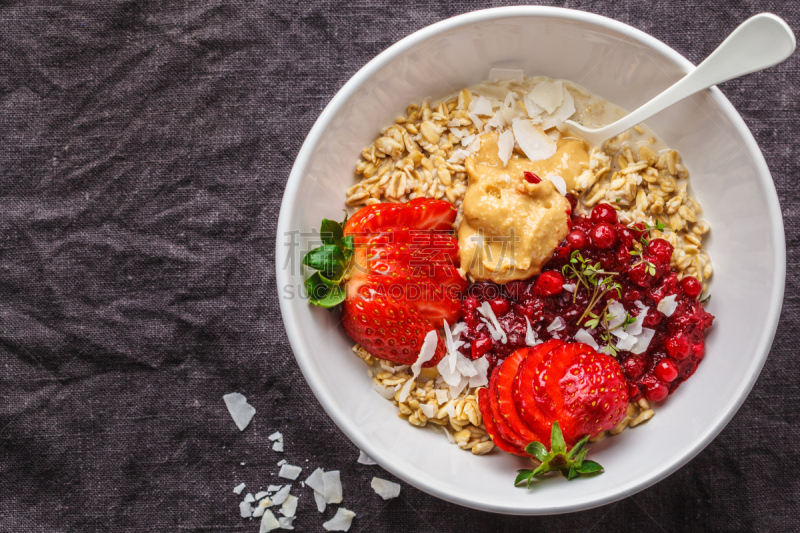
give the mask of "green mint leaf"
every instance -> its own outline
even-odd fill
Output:
[[[596,462],[589,460],[585,460],[579,468],[577,468],[577,471],[582,474],[589,474],[603,472],[604,470],[602,466]]]
[[[343,287],[339,285],[332,287],[329,286],[323,281],[319,271],[305,281],[304,284],[306,291],[309,296],[309,302],[313,305],[320,307],[329,309],[343,302],[345,298],[345,291]]]
[[[553,424],[551,434],[551,449],[554,454],[562,454],[566,452],[566,446],[558,421],[554,421]]]
[[[525,449],[526,453],[534,457],[541,462],[544,462],[548,454],[546,447],[542,443],[535,441],[528,444]]]
[[[337,277],[338,274],[344,270],[345,264],[345,259],[339,247],[332,244],[327,244],[309,251],[304,258],[302,264],[324,273],[326,277],[331,278]]]

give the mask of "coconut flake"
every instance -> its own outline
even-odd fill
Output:
[[[547,328],[547,332],[560,331],[566,329],[566,323],[562,317],[557,316]]]
[[[438,343],[439,337],[436,330],[432,330],[427,333],[417,359],[411,367],[412,375],[411,379],[407,380],[403,386],[398,397],[398,401],[403,402],[407,399],[411,391],[411,387],[414,383],[417,377],[420,375],[423,364],[434,357]]]
[[[484,355],[482,357],[472,361],[474,369],[476,370],[476,374],[470,377],[469,382],[469,387],[473,388],[476,387],[480,387],[488,384],[488,374],[489,362]],[[432,416],[427,417],[432,419]]]
[[[630,351],[634,347],[637,342],[638,338],[636,336],[630,335],[625,334],[625,336],[619,338],[621,339],[617,341],[616,346],[619,350],[626,351]]]
[[[318,468],[305,480],[305,484],[312,488],[312,489],[322,493],[324,492],[324,483],[323,479],[324,469]]]
[[[617,328],[623,324],[627,316],[627,312],[624,306],[619,302],[613,299],[608,305],[608,313],[613,317],[609,320],[608,325],[609,329]],[[627,333],[620,331],[622,330],[615,329],[614,334],[618,331],[624,333],[627,337]]]
[[[249,503],[251,503],[256,501],[254,496],[251,494],[253,493],[249,493],[245,496],[244,501],[244,502]]]
[[[272,434],[268,436],[269,441],[274,441],[283,442],[283,437],[282,433],[276,431]]]
[[[284,443],[279,441],[275,441],[277,442],[274,442],[272,447],[273,451],[279,452],[283,452],[284,450]]]
[[[498,146],[498,155],[503,162],[503,165],[506,166],[512,154],[515,141],[514,133],[510,130],[507,130],[500,134],[497,144]]]
[[[527,346],[536,346],[544,341],[537,339],[536,334],[532,328],[528,317],[525,317],[526,323],[526,333],[525,342]]]
[[[580,329],[575,335],[574,337],[576,341],[586,344],[590,346],[595,350],[598,351],[600,350],[599,346],[589,332],[584,329]]]
[[[476,137],[469,145],[467,149],[468,154],[473,154],[479,150],[480,150],[481,145],[481,141],[480,137]]]
[[[358,463],[365,465],[374,465],[378,464],[362,451],[360,449],[359,452],[359,456],[357,460]]]
[[[292,524],[296,517],[292,516],[290,517],[282,517],[278,518],[279,524],[280,522],[281,529],[288,530],[293,530],[294,528]]]
[[[233,491],[235,494],[240,495],[246,486],[246,484],[245,483],[241,483],[234,488]]]
[[[482,121],[478,116],[478,115],[473,112],[469,112],[468,116],[476,127],[478,132],[481,133],[483,132],[484,125]],[[474,98],[473,101],[474,103]]]
[[[340,472],[338,471],[325,472],[322,474],[323,486],[322,494],[324,495],[326,503],[330,504],[335,503],[340,503],[342,500],[342,487],[340,479]]]
[[[268,492],[275,492],[279,491],[282,487],[281,485],[269,485],[267,489]]]
[[[435,407],[431,404],[420,404],[419,408],[426,417],[430,419],[434,417],[435,413]]]
[[[565,283],[562,288],[567,291],[571,293],[574,293],[577,287],[577,285],[575,284],[567,284]]]
[[[449,443],[454,444],[455,442],[455,440],[451,433],[444,427],[441,429],[443,429],[449,442]]]
[[[454,399],[458,398],[463,390],[468,386],[470,378],[462,377],[460,380],[458,385],[454,386],[448,385],[449,392],[450,398]],[[455,418],[454,410],[452,417]]]
[[[492,68],[489,73],[488,82],[494,83],[501,81],[510,80],[519,83],[523,82],[524,75],[522,70],[518,69]]]
[[[393,387],[386,387],[377,383],[373,382],[372,388],[382,397],[387,400],[393,398],[396,392]]]
[[[265,497],[268,496],[269,493],[266,491],[261,491],[255,494],[255,500],[260,500]]]
[[[662,313],[668,317],[672,316],[676,309],[677,308],[676,295],[672,294],[664,298],[658,303],[657,310]]]
[[[435,390],[435,394],[436,400],[438,405],[442,405],[448,401],[448,395],[446,390],[441,389],[437,389]]]
[[[507,335],[503,330],[497,318],[488,302],[484,301],[481,306],[477,309],[480,314],[491,322],[483,321],[489,326],[490,333],[495,340],[501,340],[502,344],[507,344]]]
[[[545,118],[542,124],[542,128],[546,130],[555,127],[562,126],[563,122],[573,115],[575,111],[574,99],[565,87],[563,90],[563,100],[560,106],[549,117]]]
[[[314,489],[314,494],[315,502],[320,513],[324,513],[327,504],[326,504],[324,496],[318,491]]]
[[[289,495],[292,485],[286,485],[279,490],[276,494],[271,497],[271,500],[274,505],[281,505]]]
[[[263,515],[261,520],[259,533],[267,533],[282,526],[271,511],[267,510]]]
[[[527,157],[532,161],[537,161],[549,158],[557,151],[557,145],[540,127],[535,125],[531,120],[518,119],[513,121],[512,127],[515,138],[520,147]]]
[[[639,354],[643,353],[647,350],[656,330],[646,328],[642,328],[641,334],[637,336],[637,341],[630,351],[635,354]]]
[[[323,527],[328,531],[347,531],[351,528],[352,520],[357,515],[353,512],[344,508],[339,508],[333,518],[327,522],[323,523]]]
[[[551,172],[544,176],[544,178],[551,182],[556,188],[561,195],[564,196],[567,194],[567,185],[565,180],[557,173]]]
[[[287,464],[283,464],[279,472],[279,477],[281,477],[292,480],[296,480],[302,471],[302,467]]]
[[[562,82],[560,81],[544,81],[539,83],[528,93],[531,100],[546,111],[551,114],[557,109],[564,99],[564,91]]]
[[[630,335],[638,336],[642,333],[643,329],[643,323],[646,317],[650,307],[644,306],[640,301],[636,300],[635,304],[640,310],[640,314],[636,317],[636,321],[626,327],[624,331]]]
[[[239,503],[240,510],[240,514],[242,518],[250,518],[252,515],[252,509],[249,503],[245,501]]]
[[[284,516],[291,517],[295,516],[296,508],[297,510],[298,498],[292,495],[288,495],[284,501],[281,507],[281,512]]]
[[[481,116],[489,116],[493,114],[492,106],[490,100],[483,96],[479,96],[477,100],[473,100],[474,106],[471,111],[476,115]]]
[[[525,106],[528,116],[536,123],[541,123],[542,121],[541,115],[546,111],[531,99],[529,94],[525,94],[523,98],[523,102]]]
[[[256,412],[255,408],[248,404],[244,395],[235,392],[224,395],[223,399],[230,414],[239,430],[242,431],[248,426]]]
[[[398,497],[401,489],[401,485],[390,481],[375,477],[374,476],[371,482],[371,486],[375,492],[385,500],[387,500]]]

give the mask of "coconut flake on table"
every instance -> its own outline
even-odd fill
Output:
[[[272,501],[268,497],[267,499],[262,500],[255,509],[252,514],[253,517],[256,518],[262,517],[264,513],[268,507],[272,507],[273,505]]]
[[[557,331],[561,331],[566,328],[566,324],[563,318],[559,316],[557,316],[546,329],[549,332]]]
[[[503,162],[503,165],[506,166],[512,154],[515,141],[514,135],[511,130],[507,130],[500,134],[497,144],[498,146],[498,155]]]
[[[318,492],[323,493],[324,491],[324,484],[323,479],[324,469],[318,468],[305,480],[305,484]]]
[[[387,500],[398,497],[401,489],[401,485],[381,478],[373,477],[371,482],[371,486],[375,492],[385,500]]]
[[[422,365],[434,357],[438,342],[439,337],[436,330],[431,330],[426,335],[424,341],[417,359],[411,366],[412,376],[403,386],[398,397],[398,402],[404,402],[408,397],[411,391],[411,387],[414,383],[416,379],[421,373]]]
[[[333,518],[327,522],[323,523],[323,527],[328,531],[348,531],[351,526],[353,518],[357,516],[355,513],[344,508],[339,508]]]
[[[676,297],[677,296],[673,294],[663,298],[657,305],[657,310],[665,315],[665,316],[670,317],[675,311],[677,307]]]
[[[545,134],[541,127],[534,124],[531,120],[523,119],[518,119],[513,121],[512,127],[517,143],[528,158],[532,161],[538,161],[546,159],[554,155],[557,149],[557,143],[546,134]]]
[[[268,492],[275,492],[279,491],[282,487],[282,485],[269,485],[267,489]]]
[[[292,495],[288,495],[284,501],[281,507],[280,511],[284,516],[291,517],[295,516],[296,511],[298,503],[298,498]]]
[[[261,520],[259,533],[267,533],[270,531],[280,528],[281,526],[280,522],[276,518],[272,512],[268,510],[266,510],[263,515]]]
[[[267,437],[270,441],[274,441],[283,442],[283,436],[281,432],[275,432]]]
[[[272,503],[275,505],[281,505],[289,495],[292,487],[292,485],[286,485],[274,495],[271,498]]]
[[[559,80],[554,81],[544,81],[537,84],[528,94],[531,100],[546,111],[547,113],[552,114],[561,104],[564,98],[564,91],[562,82]]]
[[[279,524],[280,522],[281,529],[288,530],[293,530],[294,528],[292,524],[296,517],[292,516],[290,517],[282,517],[278,518]]]
[[[302,467],[300,467],[288,464],[282,464],[279,472],[279,476],[287,479],[296,480],[302,471]]]
[[[491,322],[491,324],[485,321],[489,327],[490,333],[495,340],[501,340],[502,344],[507,344],[507,337],[491,307],[487,301],[484,301],[478,309],[478,312]]]
[[[373,460],[366,454],[363,451],[359,450],[359,456],[357,460],[358,464],[369,465],[376,465],[377,463]]]
[[[249,493],[245,496],[244,501],[244,502],[249,503],[255,502],[256,500],[252,493]]]
[[[275,441],[277,442],[274,442],[272,447],[273,451],[279,452],[283,452],[284,450],[284,443],[280,441]]]
[[[315,502],[320,513],[324,513],[327,505],[324,497],[319,491],[313,490],[314,494]]]
[[[240,514],[242,518],[250,518],[252,515],[252,509],[249,503],[245,501],[239,503],[240,510]]]
[[[521,69],[493,68],[491,68],[489,73],[488,80],[491,84],[500,81],[510,80],[518,83],[522,83],[525,75]]]
[[[340,473],[337,469],[336,471],[324,472],[322,475],[323,485],[323,489],[322,493],[327,504],[341,503],[343,498],[342,493],[342,487],[340,479]]]
[[[230,414],[239,430],[242,431],[248,426],[256,412],[255,408],[248,404],[244,395],[235,392],[223,395],[223,399]]]
[[[551,182],[562,196],[566,196],[567,192],[567,185],[565,180],[558,174],[554,172],[552,172],[545,175],[543,178]]]
[[[246,486],[246,484],[244,483],[242,483],[233,488],[233,492],[238,495],[240,495]]]
[[[269,495],[269,492],[265,491],[261,491],[255,494],[255,500],[260,500],[265,497]]]
[[[573,338],[577,341],[586,344],[592,347],[595,351],[600,351],[599,345],[588,331],[584,329],[579,329]]]
[[[563,100],[560,106],[548,117],[543,120],[542,126],[545,130],[554,127],[560,127],[564,121],[571,117],[576,111],[573,98],[567,89],[563,88]]]

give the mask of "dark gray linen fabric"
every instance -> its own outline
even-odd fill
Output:
[[[292,162],[316,117],[339,88],[373,56],[417,29],[459,13],[504,4],[471,0],[462,2],[362,0],[344,2],[208,1],[63,1],[0,1],[0,532],[258,531],[258,523],[240,519],[234,485],[247,482],[245,493],[279,482],[276,463],[281,457],[304,468],[303,480],[315,467],[342,471],[346,507],[357,513],[352,532],[393,531],[796,531],[800,526],[800,484],[797,472],[800,404],[798,275],[800,140],[798,57],[769,70],[721,86],[751,128],[773,173],[786,225],[788,276],[783,313],[773,349],[753,392],[723,433],[684,468],[651,488],[610,506],[558,517],[508,517],[466,509],[436,499],[404,483],[400,497],[384,503],[368,486],[373,476],[395,479],[378,467],[357,464],[358,451],[322,411],[300,373],[283,330],[275,286],[274,244],[280,199]],[[798,1],[572,1],[556,4],[603,14],[647,31],[698,63],[742,20],[760,11],[776,12],[800,29]],[[248,430],[239,433],[226,410],[221,397],[232,390],[245,394],[258,411]],[[318,532],[337,506],[318,514],[310,490],[294,485],[301,497],[295,528]],[[277,429],[285,435],[286,453],[274,453],[267,437]]]

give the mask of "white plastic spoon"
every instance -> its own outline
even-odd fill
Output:
[[[796,44],[795,37],[787,23],[780,18],[770,13],[762,13],[752,17],[737,27],[719,47],[698,66],[673,85],[645,104],[614,123],[597,129],[587,128],[571,120],[564,121],[572,131],[586,139],[593,145],[600,146],[607,140],[618,135],[642,122],[679,101],[697,92],[728,80],[773,66],[787,59],[794,52]]]

